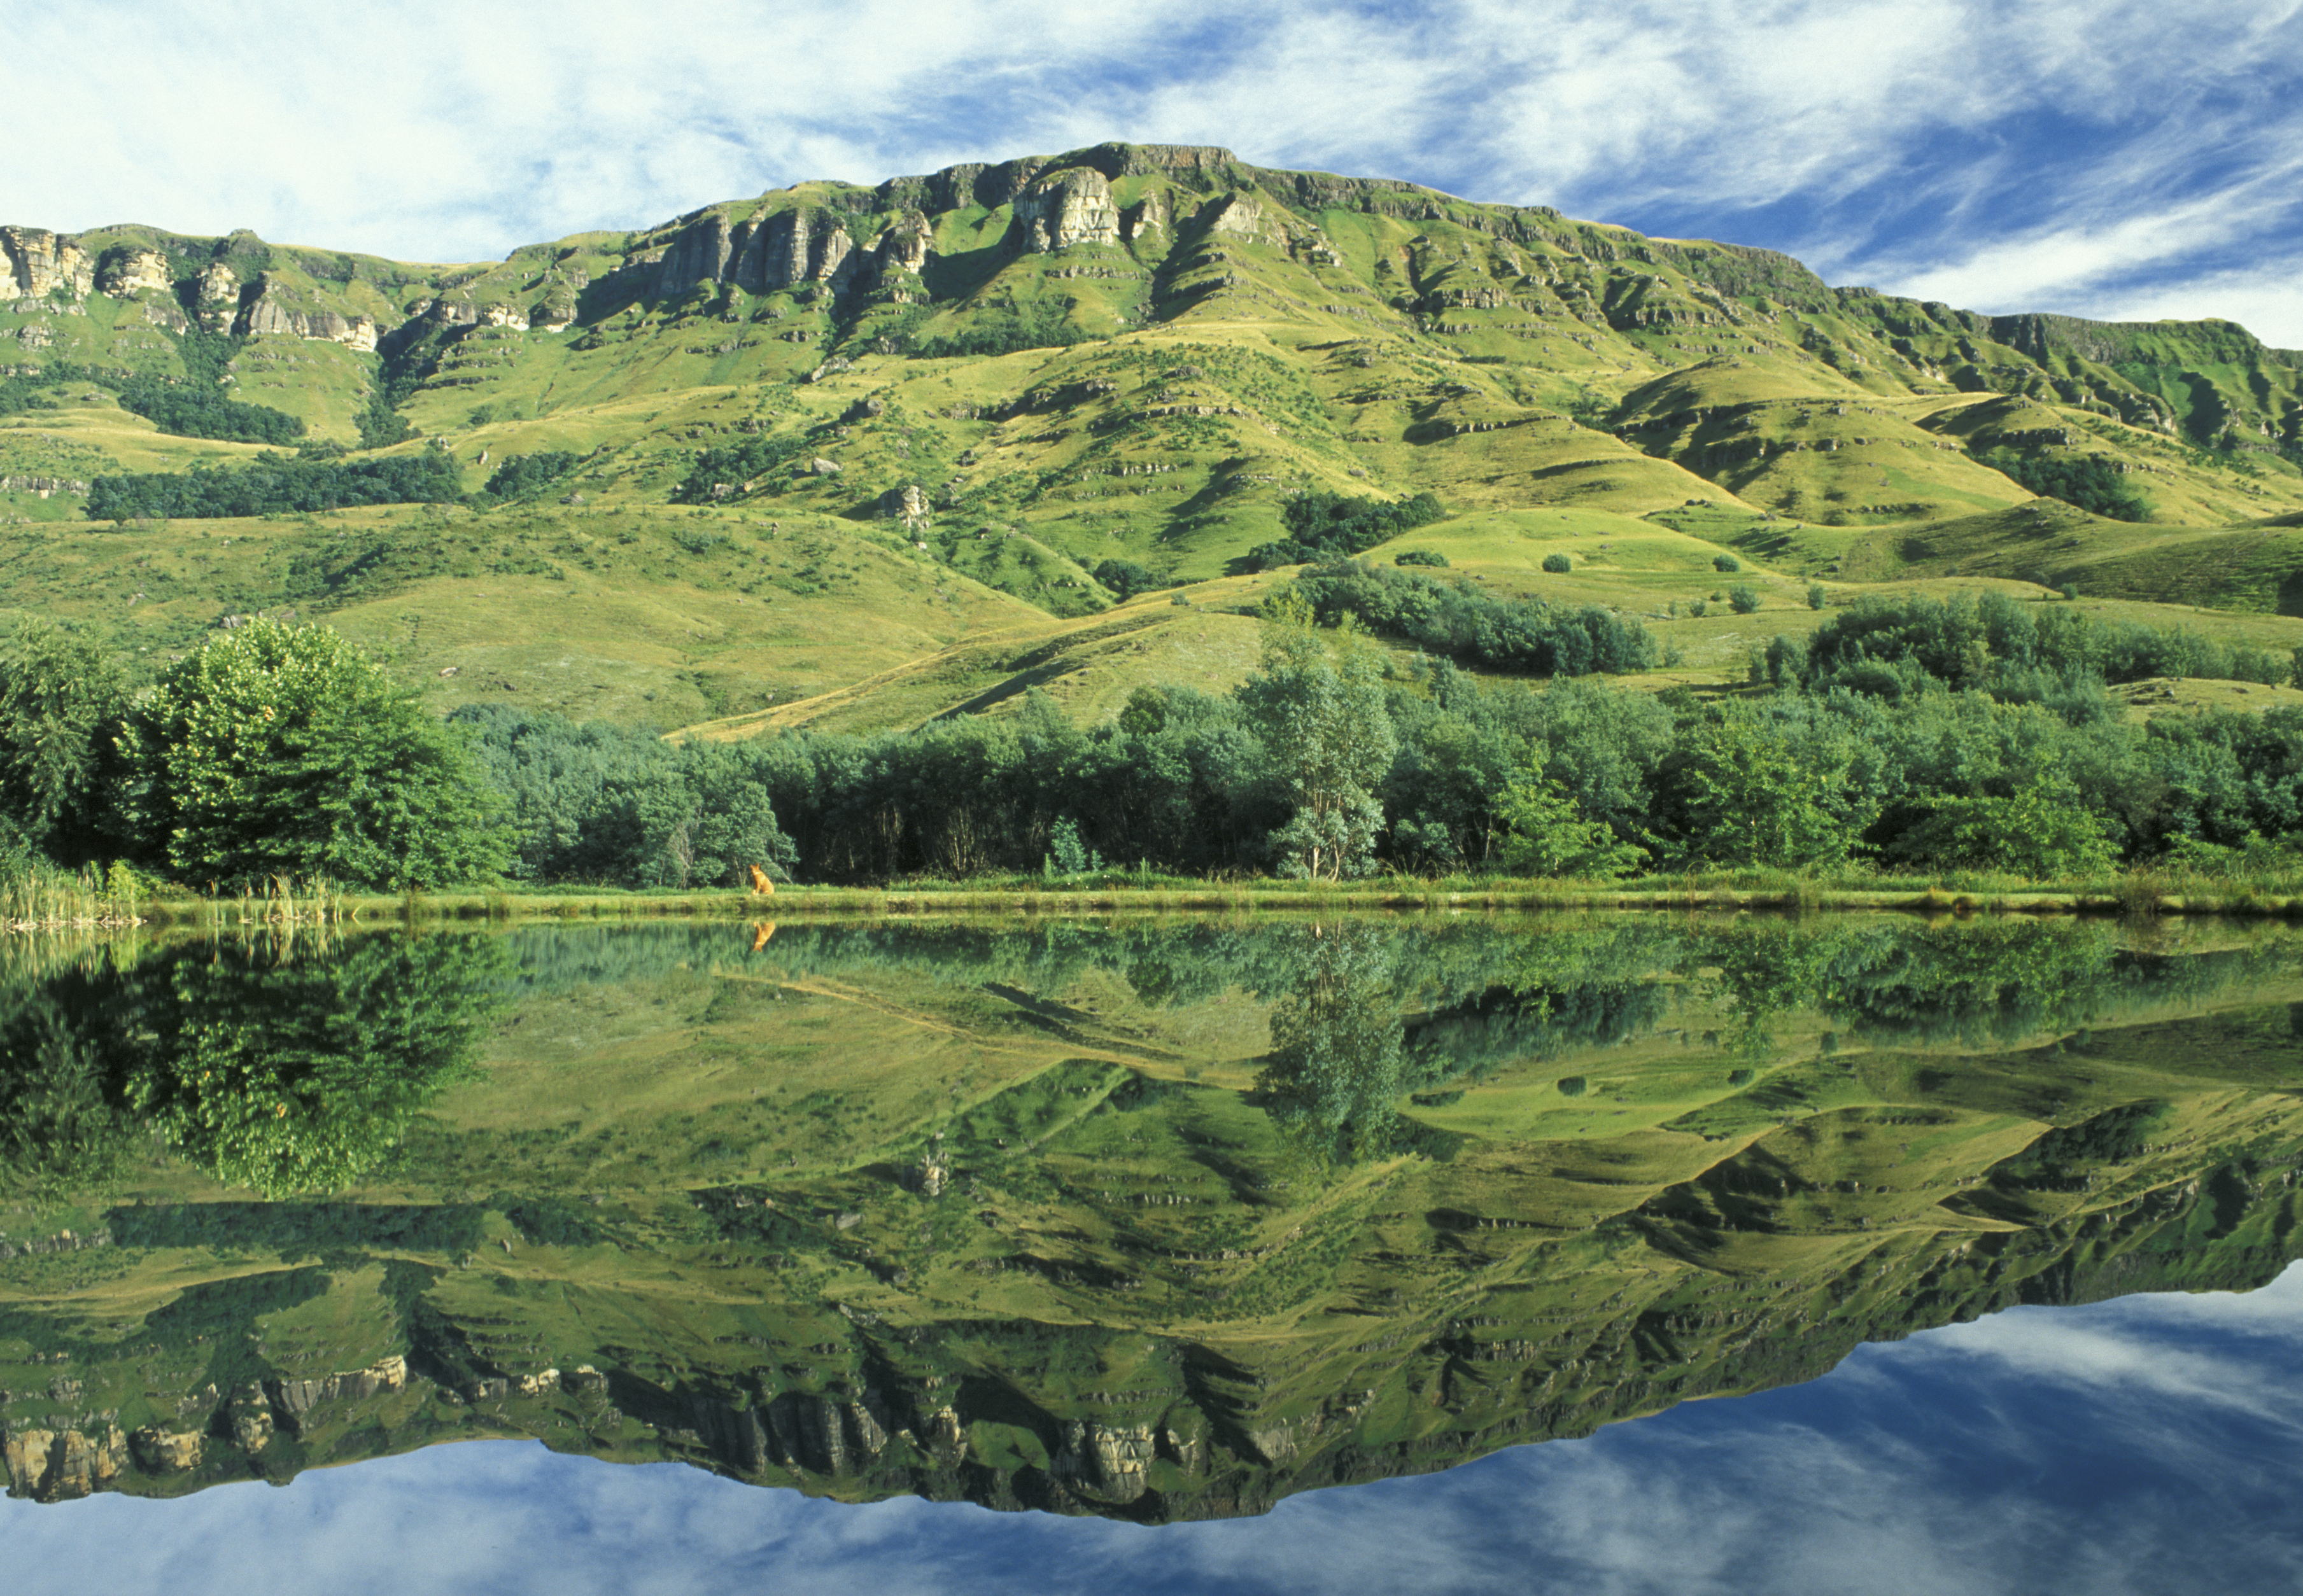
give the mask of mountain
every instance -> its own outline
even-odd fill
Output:
[[[0,228],[14,299],[1,304],[0,515],[18,517],[1,603],[97,620],[136,652],[165,657],[235,609],[325,614],[451,702],[511,692],[537,705],[674,724],[847,694],[883,672],[938,682],[893,718],[956,708],[1071,650],[1075,628],[1147,587],[1180,587],[1206,619],[1159,617],[1161,650],[1211,653],[1208,678],[1236,676],[1239,649],[1212,636],[1305,492],[1395,500],[1431,492],[1446,514],[1377,550],[1429,550],[1489,583],[1654,613],[1708,592],[1720,554],[1753,567],[1762,614],[1683,630],[1692,671],[1734,670],[1744,636],[1805,627],[1807,583],[2075,585],[2091,603],[2206,606],[2231,617],[2198,623],[2259,643],[2303,641],[2303,360],[2223,322],[2105,324],[2053,315],[1989,316],[1826,283],[1785,255],[1728,244],[1662,239],[1536,208],[1472,203],[1407,183],[1253,167],[1219,148],[1115,145],[858,185],[810,181],[630,232],[582,233],[485,264],[444,266],[123,225],[73,236]],[[292,442],[392,460],[444,448],[474,505],[305,510],[285,492],[267,518],[220,521],[124,512],[88,532],[89,488],[104,477],[248,465]]]
[[[0,980],[0,1042],[33,1066],[0,1083],[0,1456],[13,1491],[53,1501],[105,1489],[159,1497],[492,1434],[627,1462],[671,1460],[853,1500],[905,1494],[1149,1520],[1257,1513],[1292,1491],[1448,1466],[1674,1405],[1817,1377],[1854,1348],[2020,1303],[2076,1303],[2145,1289],[2248,1289],[2277,1275],[2299,1243],[2296,938],[2161,927],[2140,945],[2097,925],[1591,921],[1532,923],[576,928],[27,950]],[[1365,1131],[1340,1155],[1324,1130],[1348,1113]]]

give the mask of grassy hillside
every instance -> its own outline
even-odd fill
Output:
[[[627,233],[589,232],[470,265],[428,265],[131,226],[72,240],[80,271],[0,306],[25,387],[0,403],[0,513],[13,573],[0,606],[97,619],[137,651],[169,650],[230,613],[282,606],[401,646],[410,671],[486,678],[558,709],[686,724],[846,689],[891,670],[951,679],[950,708],[1004,682],[998,636],[1042,617],[1092,624],[1130,588],[1098,579],[1117,566],[1172,585],[1234,577],[1299,491],[1438,498],[1451,517],[1372,553],[1436,552],[1469,579],[1529,584],[1548,553],[1573,559],[1561,594],[1649,613],[1693,598],[1708,562],[1733,551],[1770,592],[1981,576],[2077,587],[2090,598],[2299,615],[2303,394],[2294,360],[2225,323],[2110,326],[2048,316],[1990,318],[1826,285],[1788,257],[1730,245],[1658,239],[1535,208],[1477,205],[1404,184],[1251,167],[1216,149],[1109,146],[877,184],[804,183]],[[219,393],[300,423],[305,449],[448,449],[483,513],[455,536],[497,552],[484,568],[438,555],[444,510],[369,509],[309,520],[112,528],[74,519],[97,476],[261,465],[261,445],[171,435],[122,405],[140,381],[181,397],[214,369]],[[651,552],[669,511],[775,573],[774,633],[748,626],[764,592]],[[2079,517],[2020,484],[2074,476],[2130,491],[2143,522]],[[328,539],[376,551],[358,584],[312,580],[312,543]],[[501,508],[484,491],[511,459],[559,460]],[[945,651],[982,643],[988,663],[954,674]],[[558,564],[569,586],[538,586],[520,562]],[[886,725],[930,707],[910,693],[888,699]]]

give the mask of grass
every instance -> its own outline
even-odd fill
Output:
[[[235,899],[167,895],[139,900],[138,920],[158,927],[464,921],[799,920],[822,916],[1098,916],[1114,914],[1745,910],[1795,913],[1900,911],[1921,914],[2168,914],[2289,917],[2303,915],[2303,863],[2220,869],[2157,866],[2086,878],[2045,882],[1993,871],[1886,876],[1858,869],[1817,874],[1779,869],[1709,869],[1615,881],[1470,876],[1428,878],[1396,875],[1337,883],[1269,879],[1215,880],[1117,870],[1050,879],[1036,875],[902,881],[882,886],[788,886],[769,895],[739,889],[618,890],[572,886],[544,890],[493,887],[379,896],[326,886]]]

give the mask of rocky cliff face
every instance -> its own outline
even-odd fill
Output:
[[[204,268],[195,281],[191,294],[193,316],[204,330],[213,332],[227,332],[238,315],[240,298],[240,284],[238,273],[227,263],[217,261]]]
[[[73,298],[84,298],[94,285],[94,269],[89,256],[75,239],[37,229],[0,227],[0,254],[18,297],[38,299],[59,291]]]
[[[1015,199],[1009,238],[1011,247],[1028,252],[1051,252],[1079,244],[1117,244],[1120,239],[1120,216],[1108,180],[1093,167],[1074,167],[1028,185]]]
[[[329,309],[295,306],[269,274],[260,275],[249,291],[241,294],[230,330],[239,335],[273,335],[334,341],[364,352],[375,350],[379,336],[376,323],[366,315],[345,316]]]
[[[114,1485],[129,1462],[128,1441],[116,1425],[108,1425],[93,1435],[78,1430],[52,1431],[39,1428],[12,1429],[0,1447],[0,1461],[4,1461],[11,1483],[11,1494],[49,1502],[84,1497]]]
[[[173,289],[172,270],[165,256],[148,248],[112,252],[99,264],[95,281],[96,290],[109,296],[122,298],[147,291],[172,295]]]

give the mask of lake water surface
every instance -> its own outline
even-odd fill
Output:
[[[2303,937],[2281,928],[1657,919],[572,928],[7,949],[0,1025],[0,1416],[10,1488],[0,1537],[47,1569],[156,1587],[606,1591],[863,1586],[927,1590],[2290,1591],[2303,1578],[2297,1164],[2303,1153]]]

